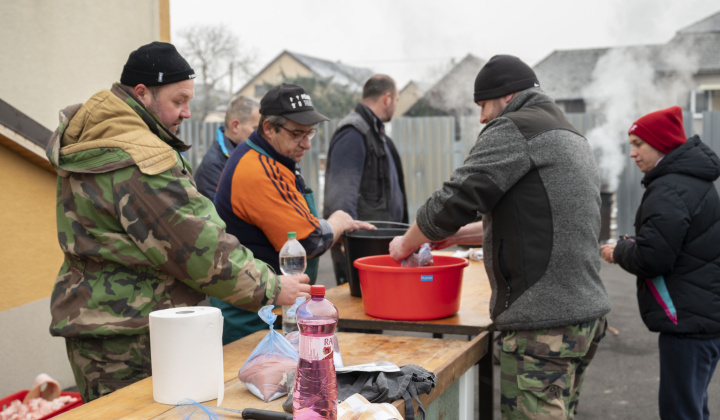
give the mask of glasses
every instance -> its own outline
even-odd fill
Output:
[[[303,140],[306,136],[310,141],[314,137],[317,132],[316,127],[308,131],[296,130],[291,130],[287,128],[283,125],[278,126],[285,130],[294,136],[294,141],[299,142]]]

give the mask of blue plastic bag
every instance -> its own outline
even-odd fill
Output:
[[[286,395],[290,387],[286,380],[285,372],[296,370],[299,359],[298,353],[282,334],[272,329],[277,316],[272,313],[273,306],[269,305],[260,309],[258,314],[263,321],[269,325],[270,331],[258,344],[241,368],[238,374],[239,381],[245,385],[249,391],[265,402],[268,402]]]

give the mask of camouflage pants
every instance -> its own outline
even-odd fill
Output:
[[[501,367],[501,411],[503,419],[573,419],[577,409],[578,400],[586,369],[596,353],[600,341],[605,335],[607,325],[605,317],[596,320],[574,325],[533,331],[505,331],[502,336]]]
[[[115,391],[147,377],[151,376],[151,363],[149,334],[128,336],[113,336],[106,338],[66,338],[66,347],[70,363],[78,389],[84,403],[88,402]]]

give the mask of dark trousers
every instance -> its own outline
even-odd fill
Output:
[[[658,341],[659,345],[660,366],[659,410],[661,419],[674,420],[680,420],[684,419],[693,420],[701,419],[706,420],[710,419],[707,390],[720,357],[720,337],[711,339],[700,339],[688,338],[664,333],[660,333]]]

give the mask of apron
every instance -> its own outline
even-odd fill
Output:
[[[316,283],[319,267],[319,257],[307,259],[307,266],[305,272],[309,277],[311,286]],[[314,192],[306,186],[305,191],[302,195],[306,202],[311,214],[316,217],[319,217],[314,197]],[[273,159],[266,151],[254,143],[250,140],[245,140],[248,146],[259,153],[269,158]]]

